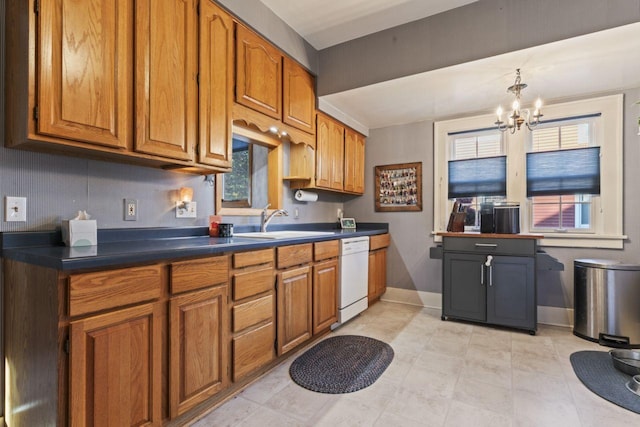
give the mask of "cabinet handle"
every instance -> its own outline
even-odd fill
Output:
[[[481,264],[481,280],[480,282],[482,287],[484,284],[484,264],[485,263]]]
[[[492,286],[493,284],[493,280],[492,276],[493,266],[490,266],[489,269],[489,286]]]
[[[497,248],[498,246],[498,244],[480,243],[475,243],[475,247],[482,248]]]

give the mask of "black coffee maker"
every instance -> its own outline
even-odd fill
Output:
[[[480,233],[495,233],[494,224],[494,203],[484,203],[480,205]]]

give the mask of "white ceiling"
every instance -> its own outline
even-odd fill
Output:
[[[514,83],[516,68],[521,68],[522,80],[529,86],[522,93],[523,106],[528,106],[539,96],[547,103],[587,95],[640,87],[640,22],[621,27],[566,40],[402,78],[320,97],[320,108],[361,131],[395,125],[494,111],[499,103],[507,110],[513,98],[505,89]],[[319,49],[474,2],[476,0],[321,0],[260,0],[315,47]],[[638,100],[626,100],[628,105]]]
[[[295,0],[260,0],[314,47],[318,50],[389,28],[437,14],[467,4],[472,3],[478,0]]]
[[[541,97],[544,103],[575,97],[630,88],[640,88],[640,22],[604,31],[428,72],[321,97],[321,106],[328,104],[370,129],[476,113],[493,113],[500,103],[505,110],[509,109],[514,96],[505,89],[514,83],[516,68],[521,68],[522,81],[529,86],[522,92],[523,106],[531,106],[537,97]]]

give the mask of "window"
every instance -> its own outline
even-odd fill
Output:
[[[504,153],[502,133],[496,130],[473,130],[449,134],[449,143],[451,148],[448,166],[448,199],[455,199],[460,202],[466,214],[465,229],[470,230],[480,229],[480,209],[483,204],[504,201],[506,193],[506,157]]]
[[[623,232],[623,94],[602,97],[546,106],[544,121],[532,132],[524,128],[514,133],[497,133],[495,129],[486,129],[496,120],[491,114],[434,122],[434,196],[433,205],[434,231],[445,231],[453,201],[448,198],[449,186],[449,161],[465,158],[480,158],[506,155],[506,201],[520,203],[521,233],[534,233],[543,235],[539,245],[548,246],[621,249],[626,238]],[[585,153],[597,153],[599,171],[585,174],[586,182],[599,183],[600,193],[593,194],[587,185],[587,190],[528,195],[527,168],[532,155],[536,161],[548,153],[558,152],[562,156],[581,151]],[[476,211],[483,202],[481,197],[461,200]],[[435,236],[434,241],[440,241],[440,236]]]
[[[592,179],[597,180],[597,189],[589,192],[600,193],[599,149],[584,150],[596,145],[595,128],[599,115],[595,116],[568,120],[557,121],[540,125],[531,132],[531,152],[540,154],[527,155],[527,196],[533,193],[542,194],[531,197],[530,230],[535,232],[554,231],[593,232],[592,222],[593,214],[593,199],[590,194],[575,193],[571,187],[581,188],[594,187]],[[535,180],[530,177],[545,166],[549,170],[538,174],[544,179]],[[532,190],[538,182],[545,179],[554,181],[549,184],[543,182],[538,185],[537,191]],[[569,177],[572,173],[579,176],[577,182]],[[591,174],[596,176],[584,176],[590,172],[590,161],[594,170]],[[567,189],[561,188],[563,181],[567,181]]]
[[[251,207],[251,188],[252,152],[250,144],[235,137],[233,141],[232,163],[233,167],[231,172],[222,175],[223,184],[222,203],[222,207],[232,208],[247,207]]]

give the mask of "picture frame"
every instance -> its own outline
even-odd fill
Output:
[[[413,163],[405,163],[375,166],[375,192],[374,196],[375,206],[375,211],[422,211],[422,162],[415,162]]]

